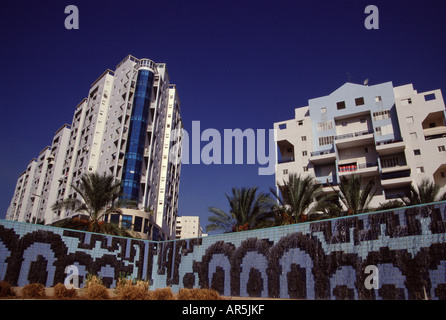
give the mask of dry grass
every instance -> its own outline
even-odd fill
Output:
[[[12,290],[10,283],[5,281],[0,281],[0,297],[10,297],[15,295],[13,291]]]
[[[0,281],[0,298],[18,299],[22,298],[29,299],[43,299],[48,298],[68,300],[68,299],[103,300],[113,299],[120,300],[223,300],[224,298],[219,295],[217,291],[209,289],[182,289],[176,294],[173,293],[170,287],[156,289],[150,292],[148,282],[144,281],[136,281],[126,280],[118,281],[115,291],[116,296],[108,289],[103,285],[101,279],[96,276],[91,276],[86,279],[85,287],[79,291],[75,289],[67,289],[64,284],[60,283],[54,286],[53,290],[48,292],[51,297],[45,295],[45,287],[41,284],[35,283],[26,285],[15,295],[13,290],[9,283],[4,281]]]
[[[25,285],[22,290],[22,297],[28,299],[39,299],[46,298],[45,289],[44,285],[39,283],[34,283],[26,285]]]
[[[83,289],[82,290],[82,298],[90,300],[105,300],[110,299],[109,292],[108,294],[108,289],[103,285],[101,279],[96,276],[92,276],[86,279],[86,283]]]
[[[179,292],[177,296],[177,300],[222,300],[222,298],[218,293],[217,291],[209,289],[184,289],[184,288],[179,290]]]
[[[133,286],[126,286],[120,289],[117,294],[116,298],[119,300],[148,300],[150,299],[150,295],[149,291],[141,287],[135,286],[131,285]]]
[[[148,289],[148,282],[142,281],[138,281],[134,284],[132,280],[124,279],[120,279],[115,290],[117,295],[116,298],[119,300],[150,300],[150,293]]]
[[[150,291],[149,294],[149,299],[152,300],[175,300],[175,298],[170,287],[166,287],[168,288],[155,289],[154,291]]]
[[[67,289],[64,284],[60,283],[59,283],[55,286],[54,287],[54,292],[53,294],[55,299],[67,299],[76,298],[78,297],[77,290],[75,289]]]

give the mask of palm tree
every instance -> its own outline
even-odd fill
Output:
[[[229,204],[230,210],[228,214],[220,208],[210,207],[209,211],[215,215],[208,217],[209,224],[206,228],[207,231],[212,231],[221,230],[225,232],[243,231],[260,227],[265,220],[269,218],[269,209],[270,197],[265,193],[261,193],[257,194],[258,188],[254,187],[252,188],[232,188],[232,193],[231,197],[226,194]]]
[[[307,221],[314,221],[318,220],[334,218],[343,216],[346,214],[342,211],[342,207],[339,195],[336,191],[335,193],[329,193],[318,199],[312,211],[307,216]]]
[[[63,209],[70,210],[83,214],[77,217],[62,220],[55,223],[54,226],[79,230],[125,236],[133,236],[130,232],[119,227],[113,223],[107,223],[103,221],[104,215],[112,213],[122,214],[119,204],[115,204],[116,200],[120,197],[120,183],[114,181],[113,175],[101,175],[97,173],[87,173],[81,177],[79,186],[71,185],[82,200],[78,198],[68,198],[56,203],[52,206],[52,210],[58,210]]]
[[[373,190],[375,184],[375,180],[371,180],[366,184],[365,188],[361,189],[362,181],[362,176],[352,175],[350,178],[342,177],[339,186],[340,190],[339,195],[339,199],[341,203],[346,209],[348,215],[354,215],[372,210],[372,209],[369,205],[373,197],[376,193],[377,189]]]
[[[416,187],[412,185],[407,193],[401,199],[407,206],[411,205],[415,205],[434,202],[439,201],[446,200],[446,192],[440,196],[439,194],[441,187],[433,182],[426,178],[421,181]]]
[[[279,186],[280,191],[280,195],[272,188],[269,189],[278,202],[274,208],[277,223],[281,225],[303,222],[307,214],[314,211],[316,207],[310,210],[311,205],[316,201],[322,201],[325,197],[319,184],[311,176],[302,177],[296,174],[290,174],[288,181],[284,180],[282,185]]]

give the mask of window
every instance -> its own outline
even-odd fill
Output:
[[[365,104],[364,99],[363,97],[359,97],[361,98],[356,98],[355,100],[355,104],[356,106],[360,106]]]
[[[410,117],[406,117],[406,123],[413,123],[414,121],[413,116],[408,116]]]
[[[381,136],[382,134],[382,132],[381,127],[376,127],[375,130],[377,136]]]
[[[403,105],[407,105],[412,104],[412,100],[411,98],[407,98],[405,99],[401,99],[401,104]]]
[[[134,230],[134,231],[139,232],[143,231],[142,230],[142,226],[143,218],[141,217],[135,217]]]
[[[415,132],[411,132],[410,134],[410,138],[414,140],[417,139],[417,133]]]
[[[445,152],[446,151],[446,147],[443,145],[439,146],[438,147],[438,151],[441,152]]]
[[[339,101],[341,102],[337,102],[337,109],[339,110],[344,109],[346,108],[345,101]]]
[[[302,156],[307,156],[307,151],[302,151]]]
[[[377,103],[382,101],[382,97],[380,96],[376,96],[375,99],[376,104]]]
[[[321,146],[331,144],[333,144],[334,138],[334,136],[326,136],[324,137],[320,137],[319,140],[319,145]]]
[[[288,173],[288,169],[284,169],[283,172],[284,175],[287,175]]]
[[[421,155],[420,149],[414,149],[414,155]]]
[[[110,222],[113,223],[118,223],[119,221],[119,215],[117,214],[111,214],[110,218]]]
[[[306,136],[301,136],[301,141],[307,141],[306,138]]]
[[[390,110],[384,110],[382,111],[374,112],[373,114],[373,118],[375,121],[380,120],[382,120],[390,118]]]
[[[279,129],[282,130],[286,129],[287,127],[286,123],[282,124],[279,124]]]
[[[303,169],[304,172],[308,172],[308,167],[306,166],[304,166]]]
[[[130,215],[122,215],[122,221],[121,219],[122,227],[127,229],[131,229],[132,223],[132,216]]]
[[[324,108],[321,108],[321,112],[322,114],[326,113],[327,110],[326,107],[322,107]]]
[[[381,159],[381,162],[382,168],[387,168],[399,166],[399,160],[397,156],[392,156],[390,157],[386,157]]]
[[[303,120],[298,120],[298,125],[301,126],[303,125]]]
[[[417,173],[424,173],[424,167],[417,167],[416,169]]]
[[[324,122],[319,122],[317,125],[317,130],[318,132],[323,131],[329,130],[333,129],[333,122],[331,121],[328,121]]]
[[[436,99],[436,97],[434,93],[430,93],[432,94],[428,94],[424,96],[425,101],[431,101]]]
[[[379,136],[391,134],[393,133],[393,128],[391,124],[388,125],[375,128],[376,135]]]

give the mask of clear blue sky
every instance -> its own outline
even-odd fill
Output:
[[[371,84],[393,81],[394,85],[412,83],[418,91],[441,89],[446,93],[446,1],[364,1],[360,0],[338,1],[253,1],[247,0],[227,1],[142,1],[128,0],[124,1],[10,1],[0,3],[1,49],[0,69],[1,107],[0,218],[4,218],[19,174],[26,168],[28,162],[50,143],[54,133],[62,124],[71,122],[75,106],[87,95],[90,85],[107,68],[113,69],[128,54],[167,63],[171,81],[177,85],[181,102],[181,112],[185,129],[190,131],[193,120],[201,121],[201,129],[269,129],[276,122],[293,118],[295,107],[306,106],[309,99],[329,94],[347,81],[346,71],[353,75],[352,82],[361,83],[368,77]],[[274,185],[274,176],[257,176],[258,165],[190,165],[182,165],[180,189],[179,215],[200,215],[203,228],[207,222],[209,205],[228,210],[225,195],[232,187],[257,186],[263,191]],[[70,4],[78,5],[80,15],[80,30],[66,30],[64,8]],[[371,3],[379,8],[379,30],[368,30],[364,27],[365,7]]]

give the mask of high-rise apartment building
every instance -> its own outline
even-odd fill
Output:
[[[207,236],[207,234],[203,234],[202,229],[200,225],[200,220],[198,216],[179,216],[176,220],[176,239],[183,239],[200,237]]]
[[[314,176],[325,192],[339,190],[338,186],[341,177],[348,177],[353,174],[362,175],[364,185],[371,179],[375,180],[376,193],[370,205],[378,206],[405,193],[413,182],[414,186],[426,178],[441,186],[442,192],[446,191],[446,117],[444,101],[440,90],[418,93],[411,84],[396,87],[390,82],[370,86],[347,83],[329,95],[309,100],[308,106],[296,108],[294,119],[274,123],[278,153],[276,169],[276,183],[281,184],[292,173]]]
[[[79,185],[81,176],[88,172],[112,174],[122,183],[123,199],[134,204],[132,208],[127,208],[121,216],[116,215],[106,216],[105,220],[114,221],[131,228],[147,239],[166,239],[175,237],[175,223],[178,207],[178,195],[181,165],[182,125],[180,114],[180,104],[176,86],[170,83],[165,63],[156,63],[148,59],[138,59],[130,55],[117,65],[115,71],[107,70],[92,84],[88,94],[76,107],[71,125],[65,125],[56,132],[51,147],[46,147],[37,158],[32,160],[25,171],[20,175],[6,218],[17,221],[29,221],[44,220],[47,225],[79,213],[60,210],[55,212],[50,208],[56,201],[78,196],[71,185]]]

